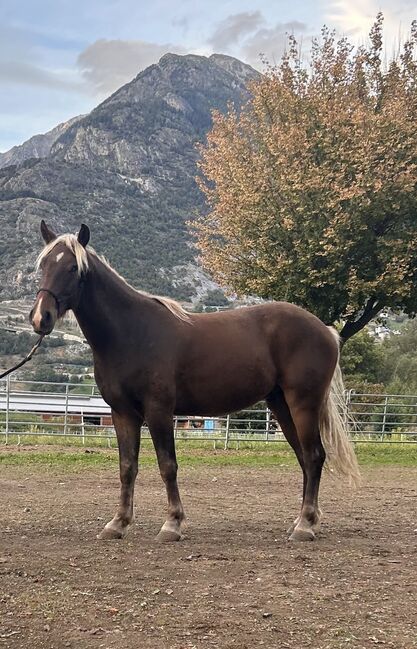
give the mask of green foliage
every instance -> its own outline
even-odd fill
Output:
[[[230,427],[231,431],[237,431],[242,433],[249,432],[255,432],[262,431],[264,434],[266,431],[267,423],[265,417],[265,411],[266,405],[264,402],[260,402],[244,410],[234,413]],[[275,430],[274,425],[270,425],[270,431]]]
[[[214,289],[208,291],[204,297],[199,301],[206,306],[228,306],[230,303],[226,297],[221,289]]]
[[[70,376],[66,373],[56,371],[47,364],[42,363],[38,365],[32,375],[31,380],[38,382],[32,386],[33,391],[42,392],[49,392],[54,390],[54,387],[46,384],[52,382],[55,383],[68,383]]]
[[[32,334],[27,331],[19,332],[15,332],[4,330],[0,330],[0,356],[16,355],[25,356],[31,349],[39,338],[34,334]],[[38,351],[38,355],[44,354],[46,349],[60,347],[65,344],[62,338],[58,337],[55,338],[49,337],[44,339],[41,346]]]
[[[365,330],[360,332],[345,343],[341,353],[341,365],[344,375],[346,387],[353,389],[357,392],[399,394],[417,394],[417,320],[413,319],[406,322],[400,335],[392,335],[381,342],[374,338]]]
[[[358,390],[357,385],[367,383],[379,383],[383,372],[384,353],[381,344],[365,330],[364,330],[348,340],[343,346],[341,354],[341,368],[347,381]]]
[[[34,344],[37,339],[37,337],[26,332],[18,333],[2,330],[0,333],[0,355],[26,355]]]
[[[417,394],[417,320],[410,320],[403,328],[401,335],[392,336],[384,341],[382,345],[383,361],[380,374],[380,378],[386,386],[387,391],[394,393],[402,393]]]

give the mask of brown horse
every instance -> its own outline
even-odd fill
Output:
[[[56,236],[42,220],[41,231],[46,245],[36,262],[42,273],[42,283],[30,315],[32,326],[37,333],[50,334],[58,318],[71,308],[93,352],[96,382],[104,399],[111,407],[119,448],[121,490],[119,505],[115,515],[102,531],[98,538],[111,539],[124,537],[133,518],[133,495],[138,466],[141,425],[146,420],[154,444],[162,478],[166,486],[168,501],[168,516],[157,537],[161,541],[180,540],[184,513],[177,484],[177,466],[173,430],[173,415],[221,415],[242,409],[264,399],[278,421],[302,468],[304,480],[302,510],[289,531],[291,540],[313,540],[319,527],[318,491],[325,456],[337,470],[355,481],[359,476],[355,456],[347,437],[337,405],[337,390],[340,386],[339,352],[337,334],[313,315],[298,307],[284,302],[278,302],[218,313],[189,314],[175,301],[135,290],[87,246],[90,236],[89,227],[82,225],[78,235]]]

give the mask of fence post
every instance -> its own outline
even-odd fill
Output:
[[[65,404],[64,423],[64,436],[68,435],[67,434],[68,411],[69,391],[69,385],[67,382],[66,386],[65,399]]]
[[[176,415],[174,418],[174,439],[178,438],[177,437],[178,423],[178,418]]]
[[[271,417],[271,413],[268,407],[266,410],[266,442],[270,441],[269,440],[270,425]]]
[[[84,447],[85,445],[85,431],[84,414],[83,409],[81,409],[81,425],[82,439],[82,443]]]
[[[381,441],[385,440],[384,439],[386,423],[387,410],[388,400],[388,396],[385,396],[384,406],[383,417],[381,435]]]
[[[5,441],[6,445],[8,444],[9,422],[9,416],[10,394],[10,376],[7,376],[6,383],[6,423],[5,421],[6,426],[6,430]]]
[[[230,423],[230,415],[227,415],[226,422],[225,441],[224,450],[227,450],[228,448],[229,435]]]

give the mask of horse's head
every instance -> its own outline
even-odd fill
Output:
[[[35,302],[29,316],[30,321],[36,333],[47,335],[52,331],[58,318],[62,317],[69,309],[75,308],[78,303],[85,273],[88,269],[87,254],[85,248],[89,240],[90,234],[89,228],[83,224],[80,229],[78,235],[68,235],[58,236],[41,220],[41,232],[46,245],[38,258],[37,267],[41,270],[42,278]]]

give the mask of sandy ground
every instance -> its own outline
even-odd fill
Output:
[[[164,518],[166,495],[155,469],[143,469],[136,490],[136,520],[126,540],[106,542],[96,540],[96,534],[112,515],[118,494],[118,476],[112,471],[55,472],[9,467],[1,470],[0,595],[0,647],[27,649],[166,648],[170,649],[275,647],[300,649],[369,648],[380,645],[397,649],[417,648],[417,470],[393,467],[364,470],[364,486],[355,495],[328,476],[323,480],[321,504],[324,511],[323,528],[318,542],[305,544],[288,543],[285,531],[299,508],[300,474],[293,468],[183,468],[179,481],[189,522],[183,542],[159,546],[154,539]]]

